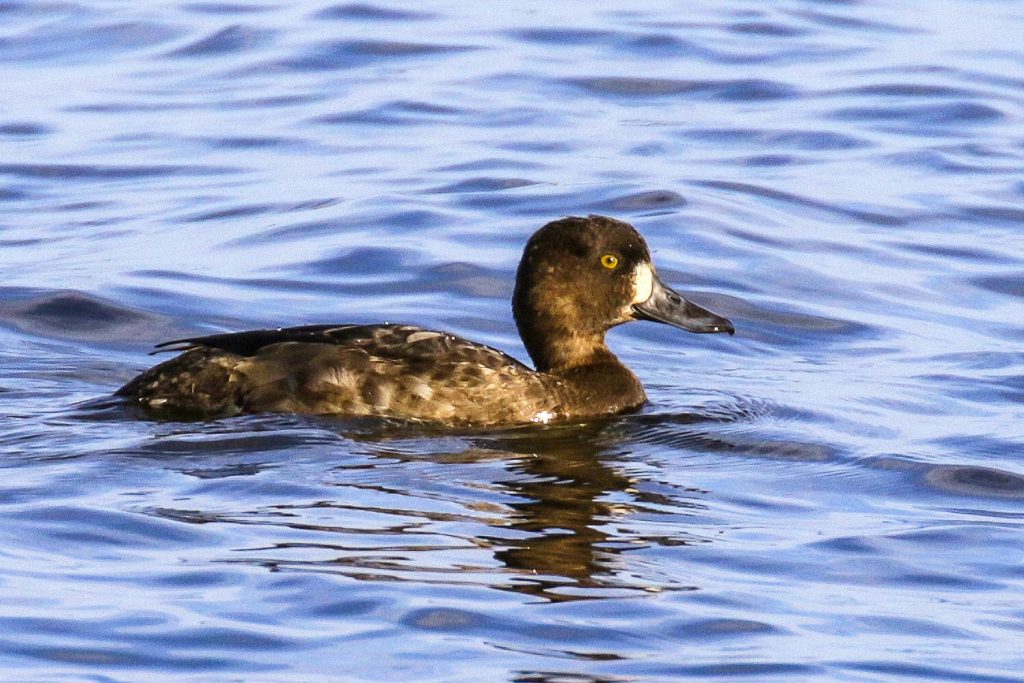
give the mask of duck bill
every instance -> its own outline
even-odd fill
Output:
[[[651,295],[646,301],[633,305],[634,317],[639,320],[648,320],[666,324],[695,333],[723,333],[734,334],[735,328],[729,320],[687,300],[655,277]]]

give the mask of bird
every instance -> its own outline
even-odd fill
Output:
[[[635,411],[648,400],[640,380],[608,349],[605,333],[617,325],[638,320],[655,321],[695,333],[735,333],[734,325],[727,319],[688,300],[659,280],[645,239],[629,223],[604,216],[568,217],[549,222],[529,237],[517,269],[512,302],[513,317],[533,368],[494,348],[446,332],[401,324],[320,324],[219,334],[178,339],[158,344],[157,348],[182,353],[137,375],[114,394],[155,414],[188,419],[204,419],[267,412],[354,417],[366,416],[467,427],[495,427],[585,420]]]

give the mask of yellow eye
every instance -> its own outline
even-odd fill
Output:
[[[610,269],[615,269],[618,265],[619,261],[618,257],[612,254],[606,254],[601,257],[601,263],[605,268]]]

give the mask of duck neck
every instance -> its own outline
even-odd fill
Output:
[[[549,329],[544,336],[529,334],[523,334],[524,344],[538,371],[552,373],[565,372],[577,368],[596,365],[622,365],[606,345],[603,333],[583,333],[578,331],[560,330],[561,334],[553,334]]]
[[[563,335],[543,338],[550,343],[527,343],[527,347],[539,371],[557,379],[558,385],[563,387],[563,396],[568,398],[581,416],[589,412],[596,415],[618,413],[640,407],[646,400],[646,395],[640,381],[607,347],[602,333],[597,335]]]
[[[646,401],[646,395],[640,381],[610,350],[605,343],[604,331],[588,333],[550,325],[534,328],[527,320],[517,317],[517,321],[524,344],[538,371],[554,377],[562,388],[563,396],[575,403],[577,413],[582,414],[591,411],[594,415],[616,413],[637,408]]]

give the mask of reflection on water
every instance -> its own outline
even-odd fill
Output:
[[[4,680],[74,679],[347,680],[450,680],[923,679],[1009,681],[1020,679],[1024,381],[1024,287],[1021,9],[1002,1],[902,3],[784,1],[763,7],[739,2],[644,2],[626,7],[526,3],[507,13],[486,5],[316,2],[121,4],[0,2],[0,57],[5,77],[0,139],[0,613]],[[630,220],[648,237],[663,280],[737,322],[738,336],[722,340],[640,323],[612,331],[609,343],[644,381],[652,401],[642,412],[591,424],[450,434],[408,425],[271,415],[205,422],[156,421],[109,400],[110,392],[147,365],[153,342],[216,331],[320,322],[407,322],[450,330],[525,358],[508,310],[516,261],[527,235],[553,217],[594,212]]]
[[[618,443],[604,434],[602,428],[585,426],[576,429],[568,428],[555,433],[526,434],[504,443],[512,453],[522,454],[514,470],[516,481],[506,485],[519,501],[509,505],[513,512],[502,527],[519,532],[511,537],[505,529],[496,529],[500,535],[483,538],[504,547],[494,555],[509,569],[522,575],[510,588],[557,601],[592,595],[590,589],[616,586],[615,576],[621,568],[616,556],[630,549],[631,543],[617,539],[601,529],[635,510],[630,479],[602,462],[602,457]],[[626,580],[624,587],[635,588],[634,582]],[[634,547],[642,539],[632,539]]]

